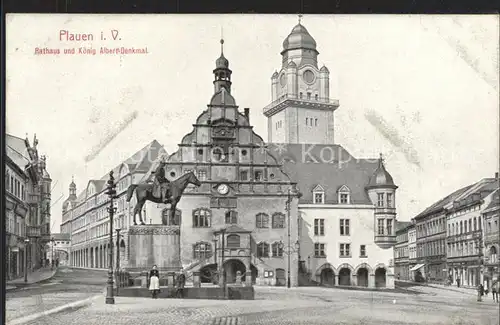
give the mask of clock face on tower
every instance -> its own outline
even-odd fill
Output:
[[[315,76],[313,72],[309,70],[308,70],[303,73],[303,78],[306,83],[310,84],[314,82]]]
[[[282,75],[281,73],[280,80],[280,84],[283,88],[286,84],[286,77],[284,73]]]
[[[224,195],[225,195],[229,192],[229,188],[228,185],[224,184],[220,184],[217,189],[218,193]]]

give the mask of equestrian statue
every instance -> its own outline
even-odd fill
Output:
[[[142,208],[146,201],[150,201],[155,203],[166,204],[170,203],[170,218],[173,218],[176,210],[176,205],[180,200],[187,185],[192,184],[199,187],[201,183],[192,171],[187,173],[176,179],[171,182],[165,177],[165,168],[166,162],[162,160],[154,172],[154,183],[147,182],[130,185],[127,191],[127,197],[126,201],[129,203],[135,190],[137,203],[133,211],[134,219],[134,225],[137,225],[136,220],[136,216],[138,213],[141,226],[145,224],[142,217]]]

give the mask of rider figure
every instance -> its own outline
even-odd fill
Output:
[[[166,164],[164,161],[161,161],[154,173],[155,178],[156,188],[155,194],[160,196],[162,202],[166,202],[166,193],[170,182],[168,180],[165,176],[165,172],[164,168]]]

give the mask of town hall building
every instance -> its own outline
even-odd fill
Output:
[[[329,95],[329,70],[324,66],[318,69],[316,43],[305,27],[299,22],[283,42],[282,67],[271,76],[272,91],[270,104],[263,109],[268,121],[268,142],[253,131],[248,107],[240,110],[231,91],[233,73],[223,51],[223,40],[221,40],[221,54],[215,63],[213,87],[214,93],[207,106],[195,121],[190,132],[183,137],[177,151],[164,157],[166,178],[172,181],[186,173],[193,172],[201,182],[201,187],[188,186],[172,218],[168,218],[168,206],[147,202],[144,210],[150,222],[180,226],[180,257],[183,270],[188,276],[194,272],[201,272],[202,283],[212,281],[210,275],[221,269],[226,270],[228,282],[234,282],[238,270],[244,277],[244,282],[259,285],[304,285],[315,283],[327,286],[350,285],[373,287],[394,287],[393,248],[396,241],[396,186],[381,157],[376,159],[357,159],[340,145],[334,143],[334,113],[340,102]],[[152,179],[158,164],[151,164],[148,171],[130,181],[134,184]],[[125,233],[133,218],[130,207],[125,212],[127,222],[121,225]],[[125,235],[123,247],[129,247]],[[135,198],[129,204],[134,207]],[[121,267],[127,268],[126,261]]]

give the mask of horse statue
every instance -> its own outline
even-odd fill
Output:
[[[127,192],[127,197],[126,201],[129,203],[135,190],[137,202],[133,212],[134,218],[134,225],[137,225],[136,220],[136,215],[139,214],[140,225],[145,225],[142,216],[142,208],[146,201],[150,201],[156,203],[171,203],[170,213],[170,217],[173,218],[176,208],[177,203],[179,202],[187,185],[192,184],[198,187],[202,184],[201,183],[192,171],[181,176],[175,180],[169,183],[169,187],[165,196],[165,201],[162,201],[161,196],[154,195],[154,184],[150,183],[133,184],[128,187]]]

